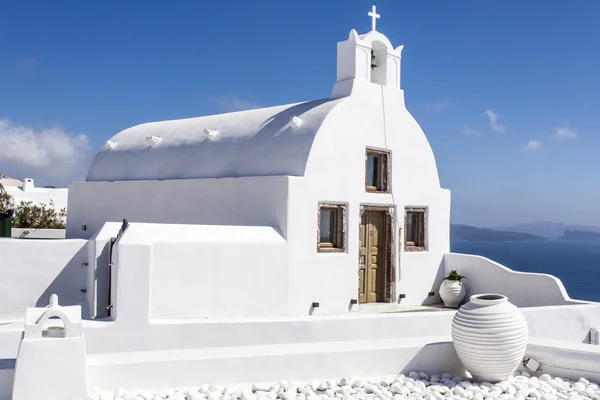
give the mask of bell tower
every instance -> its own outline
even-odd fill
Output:
[[[376,8],[374,5],[368,14],[372,19],[372,28],[370,32],[359,36],[354,29],[350,31],[348,39],[337,44],[337,78],[332,97],[341,97],[345,91],[341,87],[349,87],[354,85],[354,81],[381,85],[393,88],[400,89],[400,66],[402,45],[394,48],[388,38],[376,30],[376,23],[380,15],[376,13]]]

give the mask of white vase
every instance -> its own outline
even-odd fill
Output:
[[[506,296],[495,294],[478,294],[470,297],[470,302],[464,305],[456,312],[452,324],[452,336],[455,349],[460,360],[476,381],[498,382],[508,379],[518,367],[525,353],[528,339],[528,327],[525,319],[517,307],[510,303]]]
[[[439,290],[440,297],[441,297],[446,307],[457,308],[460,303],[465,297],[465,289],[463,284],[459,281],[444,280]]]

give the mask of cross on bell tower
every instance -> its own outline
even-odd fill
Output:
[[[372,31],[376,31],[376,20],[380,18],[380,15],[376,13],[376,7],[374,4],[372,7],[372,11],[368,13],[368,16],[370,16],[372,20]]]
[[[337,78],[331,96],[333,98],[348,96],[361,90],[371,90],[374,85],[384,86],[390,89],[396,89],[401,91],[400,80],[401,54],[403,46],[394,47],[388,38],[376,30],[376,22],[380,17],[374,4],[368,14],[372,23],[371,30],[364,34],[360,35],[353,29],[349,32],[348,39],[337,43]]]

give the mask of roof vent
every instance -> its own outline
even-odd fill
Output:
[[[299,117],[295,116],[294,116],[290,118],[289,124],[291,127],[295,129],[301,126],[303,122]]]
[[[106,146],[110,149],[112,150],[113,149],[117,146],[117,143],[114,142],[110,140],[109,139],[106,143]]]
[[[162,138],[155,136],[149,136],[145,138],[147,143],[148,144],[153,147],[154,146],[159,144],[162,140]]]
[[[206,128],[205,127],[204,132],[205,132],[208,139],[211,140],[215,139],[217,136],[219,132],[218,130],[213,130]]]

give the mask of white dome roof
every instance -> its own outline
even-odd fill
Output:
[[[105,146],[97,153],[88,172],[87,181],[155,180],[284,175],[302,176],[314,137],[323,121],[336,104],[343,100],[324,99],[302,103],[188,119],[147,123],[124,130],[109,140]]]

